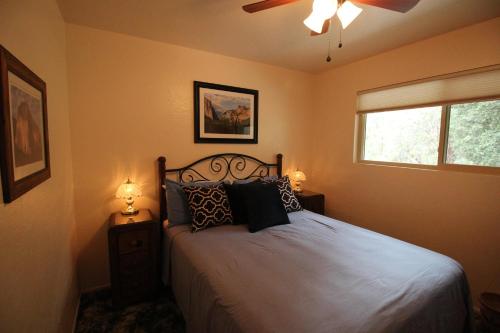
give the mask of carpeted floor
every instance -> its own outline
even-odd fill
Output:
[[[171,292],[167,289],[163,290],[160,297],[153,301],[136,304],[119,310],[113,309],[111,301],[111,292],[108,288],[97,292],[82,295],[81,299],[76,328],[75,333],[99,333],[103,332],[122,333],[122,332],[131,333],[161,332],[164,333],[183,333],[185,330],[185,324],[181,313],[175,302]]]
[[[137,304],[121,309],[114,309],[111,304],[111,293],[110,288],[96,292],[82,295],[81,299],[76,328],[75,333],[102,333],[106,332],[119,333],[147,333],[152,332],[157,333],[185,333],[185,323],[181,313],[175,302],[173,295],[169,289],[164,289],[156,300]],[[487,333],[481,327],[477,313],[474,317],[477,328],[476,333]]]

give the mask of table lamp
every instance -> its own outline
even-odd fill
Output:
[[[302,192],[301,183],[302,182],[306,180],[306,176],[302,171],[296,170],[292,175],[292,179],[293,179],[295,183],[295,187],[294,191],[297,192]]]
[[[120,185],[116,193],[116,198],[122,199],[126,199],[127,208],[121,211],[122,215],[134,215],[138,213],[138,210],[133,207],[134,198],[142,195],[141,190],[138,185],[132,182],[131,182],[129,178],[126,182]]]

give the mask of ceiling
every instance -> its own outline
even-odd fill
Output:
[[[258,13],[248,14],[241,9],[242,5],[257,1],[247,0],[58,0],[64,17],[67,22],[131,35],[279,66],[297,70],[316,73],[416,41],[492,18],[500,16],[500,0],[422,0],[409,12],[405,14],[364,5],[360,5],[365,11],[342,33],[343,49],[336,48],[339,30],[338,21],[335,17],[333,34],[311,37],[302,22],[311,11],[312,0],[304,0]],[[332,63],[326,63],[329,38],[333,38]]]

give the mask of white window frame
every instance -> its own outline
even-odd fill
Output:
[[[359,164],[385,166],[432,170],[445,171],[469,172],[500,175],[500,167],[472,165],[454,164],[450,164],[446,162],[446,152],[448,144],[449,123],[451,110],[451,106],[457,104],[478,102],[494,100],[500,100],[500,96],[495,96],[490,98],[474,99],[470,99],[452,103],[417,106],[412,106],[403,108],[382,110],[366,111],[357,112],[356,119],[356,126],[357,138],[355,146],[354,162]],[[409,109],[413,109],[426,106],[441,106],[441,120],[439,140],[437,165],[417,164],[412,163],[390,162],[371,160],[364,159],[364,151],[366,128],[366,115],[370,113],[391,112],[395,112]]]

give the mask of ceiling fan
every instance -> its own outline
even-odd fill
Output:
[[[336,13],[344,29],[361,13],[362,9],[354,5],[353,2],[369,5],[399,12],[405,13],[414,7],[420,0],[330,0],[313,0],[312,13],[304,20],[304,24],[311,30],[311,35],[316,36],[328,32],[331,19]],[[253,13],[294,2],[299,0],[266,0],[242,6],[243,10],[249,13]]]

